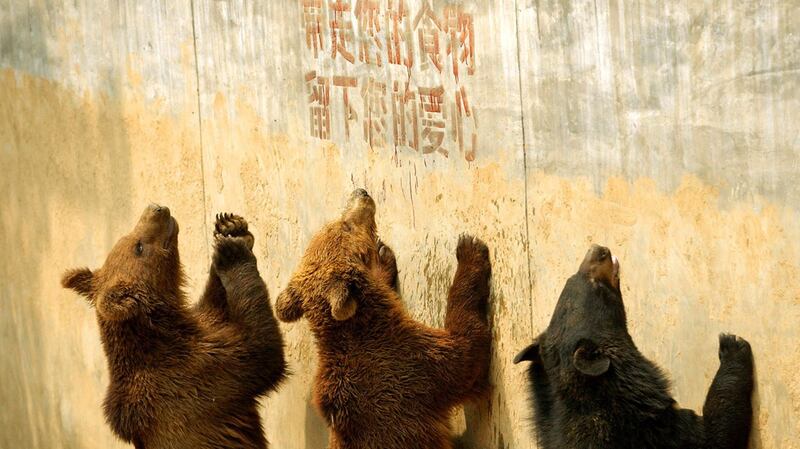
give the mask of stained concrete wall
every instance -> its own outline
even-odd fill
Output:
[[[800,350],[795,343],[800,337],[800,192],[795,182],[800,171],[800,5],[794,1],[639,2],[528,0],[487,2],[391,1],[321,1],[219,2],[0,0],[0,300],[4,307],[0,317],[0,448],[121,448],[104,423],[100,407],[108,379],[94,314],[79,298],[57,285],[62,269],[78,265],[99,266],[116,238],[127,231],[146,202],[169,204],[182,226],[180,246],[193,298],[200,292],[209,260],[210,222],[217,211],[236,211],[248,217],[257,233],[256,254],[273,299],[287,280],[314,230],[337,213],[348,190],[365,185],[377,199],[380,234],[398,252],[403,296],[413,316],[432,325],[442,325],[446,288],[455,268],[454,247],[458,233],[469,230],[491,245],[494,270],[491,318],[494,334],[491,399],[456,412],[453,426],[469,448],[533,448],[521,367],[510,364],[514,353],[545,327],[561,287],[591,241],[608,244],[620,258],[631,333],[642,351],[672,374],[675,396],[683,406],[699,409],[716,367],[716,334],[733,330],[752,341],[758,364],[754,448],[800,448]],[[268,435],[275,448],[323,448],[327,439],[324,425],[308,402],[316,355],[306,324],[284,325],[293,377],[264,403],[263,415]]]

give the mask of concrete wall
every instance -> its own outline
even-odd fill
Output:
[[[93,312],[77,296],[59,288],[60,272],[75,265],[99,266],[116,238],[128,231],[142,207],[151,200],[169,205],[181,223],[181,248],[194,298],[202,287],[209,259],[210,222],[217,211],[237,211],[249,218],[257,234],[256,254],[273,299],[284,285],[314,230],[338,213],[346,194],[355,186],[366,186],[377,199],[380,234],[397,251],[404,299],[413,316],[431,325],[442,325],[446,288],[455,268],[454,248],[458,232],[467,231],[483,236],[492,249],[494,271],[491,316],[494,338],[491,400],[457,411],[453,426],[470,448],[533,448],[524,389],[524,367],[511,365],[511,357],[547,324],[558,293],[591,242],[607,243],[622,261],[624,291],[632,335],[642,351],[672,374],[675,396],[683,406],[699,409],[717,365],[716,335],[729,330],[749,338],[756,354],[758,379],[753,448],[800,448],[800,329],[800,187],[800,4],[792,0],[679,2],[599,0],[404,1],[112,1],[0,0],[0,337],[0,448],[121,448],[104,423],[100,407],[108,377]],[[274,448],[323,449],[327,438],[324,425],[308,402],[316,355],[307,325],[284,325],[293,377],[263,403],[266,429]]]

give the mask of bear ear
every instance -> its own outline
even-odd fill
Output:
[[[595,343],[589,340],[582,339],[578,344],[573,354],[573,364],[577,370],[585,375],[594,377],[599,376],[607,372],[610,367],[610,359],[604,354],[600,350]]]
[[[347,284],[342,281],[338,281],[328,290],[327,297],[330,305],[332,317],[338,321],[344,321],[353,317],[357,308],[356,302],[351,296]]]
[[[521,351],[514,357],[513,362],[515,365],[523,361],[529,361],[535,363],[541,361],[540,352],[540,348],[538,339]]]
[[[85,268],[78,268],[69,270],[65,272],[62,278],[61,283],[64,288],[68,288],[73,290],[91,300],[93,274],[89,269],[84,267]]]
[[[300,295],[294,281],[290,281],[286,288],[278,295],[275,306],[277,315],[280,320],[284,322],[292,322],[296,321],[302,317],[304,313],[302,297]]]

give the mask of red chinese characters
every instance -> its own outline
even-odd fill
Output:
[[[364,115],[363,119],[364,137],[370,147],[381,147],[385,146],[385,134],[386,126],[385,117],[387,110],[385,99],[386,95],[386,84],[371,78],[366,79],[362,87],[361,93],[364,105]]]
[[[331,132],[330,107],[330,86],[328,78],[324,77],[317,77],[315,70],[306,74],[305,80],[309,90],[308,100],[311,126],[311,135],[321,139],[330,139]]]
[[[316,69],[305,73],[310,136],[321,139],[349,139],[360,135],[372,149],[391,145],[397,148],[404,147],[424,155],[459,155],[468,161],[474,161],[477,153],[478,132],[477,111],[468,95],[469,79],[476,71],[476,39],[473,15],[460,4],[449,2],[440,9],[434,10],[431,0],[421,0],[419,10],[410,11],[407,0],[299,0],[306,48]],[[330,55],[332,61],[325,58],[320,60],[319,55]]]
[[[459,81],[459,65],[462,64],[466,65],[468,75],[473,75],[475,70],[475,65],[474,50],[475,44],[474,29],[472,15],[465,13],[458,6],[449,6],[444,9],[444,30],[447,34],[447,40],[446,53],[451,59],[453,74],[456,80]]]
[[[367,64],[374,64],[381,68],[382,62],[383,44],[381,40],[380,11],[378,0],[357,0],[355,9],[355,13],[359,26],[362,35],[359,40],[359,60]]]
[[[323,9],[322,0],[301,0],[303,25],[305,32],[306,48],[312,50],[315,58],[317,58],[319,51],[323,49],[323,38],[322,19]]]
[[[423,139],[422,149],[424,154],[437,152],[447,156],[448,152],[443,146],[445,134],[445,124],[446,120],[445,111],[443,104],[444,90],[442,86],[431,88],[419,87],[419,95],[422,118],[422,131],[421,135]]]
[[[394,146],[407,146],[419,152],[419,133],[417,99],[415,93],[409,89],[407,85],[398,81],[394,81],[392,92],[392,115]]]
[[[418,38],[422,61],[421,62],[424,70],[430,62],[440,73],[442,69],[442,66],[439,35],[442,29],[440,22],[430,5],[430,2],[426,0],[414,20],[413,24],[413,28],[418,31]]]
[[[348,89],[357,87],[357,80],[355,77],[337,76],[333,76],[333,85],[342,89],[342,101],[344,114],[343,114],[345,134],[346,139],[350,139],[350,122],[357,120],[358,117],[355,109],[351,104]]]
[[[413,32],[412,34],[408,18],[409,13],[404,0],[388,0],[386,36],[388,60],[389,64],[404,65],[410,70],[413,65],[414,61]]]
[[[331,57],[335,60],[339,54],[347,61],[352,64],[355,60],[354,56],[349,47],[353,42],[354,38],[354,32],[351,17],[351,7],[349,1],[341,0],[329,1],[330,24],[331,42],[332,46],[331,51]]]
[[[473,111],[471,109],[468,100],[466,91],[463,86],[455,93],[455,110],[453,114],[454,120],[454,132],[459,151],[464,156],[467,161],[473,161],[475,158],[475,153],[477,141],[477,121]]]

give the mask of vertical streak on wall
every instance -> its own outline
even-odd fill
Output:
[[[522,143],[524,178],[524,197],[525,205],[524,209],[525,215],[525,246],[527,266],[528,297],[532,306],[535,304],[532,292],[533,277],[531,269],[530,235],[529,230],[530,215],[528,193],[528,163],[527,159],[528,147],[525,128],[525,111],[522,99],[523,95],[522,86],[522,68],[520,64],[520,47],[519,42],[520,38],[519,19],[519,8],[517,0],[514,3],[515,15],[515,30],[517,41],[517,60],[519,75],[519,94],[520,120]],[[533,329],[534,319],[533,307],[531,308],[530,319],[531,329]]]
[[[202,182],[203,205],[203,217],[204,231],[206,236],[205,240],[206,258],[207,262],[211,260],[211,256],[209,248],[209,238],[208,217],[205,174],[205,160],[203,144],[202,121],[202,112],[200,94],[200,77],[198,56],[197,47],[196,22],[195,17],[194,0],[190,1],[192,29],[192,42],[194,59],[196,90],[197,94],[198,136],[199,145]]]

